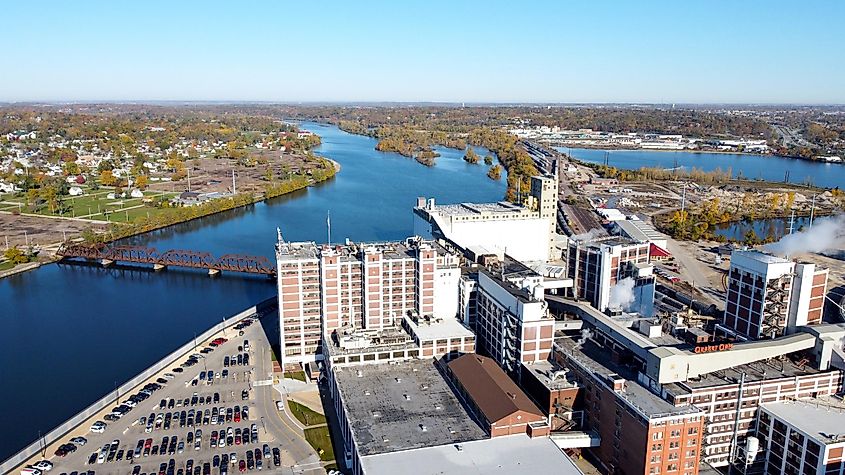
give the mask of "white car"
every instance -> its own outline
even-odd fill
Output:
[[[26,468],[21,469],[20,474],[23,475],[42,475],[42,471],[35,468],[30,467],[26,467]]]
[[[96,421],[90,428],[91,433],[103,433],[108,425],[104,422],[100,421]]]
[[[83,446],[87,443],[87,439],[83,437],[79,436],[71,439],[70,442],[80,446]]]
[[[53,466],[54,465],[50,462],[46,460],[42,460],[33,465],[33,468],[44,471],[48,471],[52,470]]]

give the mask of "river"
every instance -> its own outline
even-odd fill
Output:
[[[634,170],[644,167],[655,167],[667,169],[678,166],[688,170],[694,167],[706,171],[720,169],[724,171],[731,170],[734,177],[741,176],[748,179],[760,179],[779,182],[783,181],[788,171],[790,183],[803,184],[808,183],[823,187],[841,187],[845,182],[845,165],[841,164],[817,162],[770,155],[715,153],[700,153],[681,151],[625,150],[607,150],[572,148],[556,148],[560,152],[569,153],[575,158],[586,162],[604,164],[606,153],[609,165],[617,168]]]
[[[275,294],[274,282],[264,278],[225,273],[214,280],[200,272],[172,269],[159,273],[136,269],[55,264],[0,280],[0,380],[4,386],[0,394],[0,461],[5,459],[80,410],[221,319]],[[322,136],[322,145],[314,151],[338,162],[343,169],[330,181],[264,202],[128,239],[132,243],[153,246],[161,250],[176,248],[202,250],[215,254],[236,253],[264,255],[272,259],[277,225],[287,240],[312,240],[323,243],[327,238],[326,215],[330,211],[333,242],[348,238],[359,241],[403,239],[413,232],[411,209],[417,196],[435,197],[441,203],[501,200],[505,193],[505,177],[495,182],[486,177],[487,166],[464,163],[462,151],[440,148],[436,166],[426,167],[400,155],[374,151],[376,139],[346,133],[333,126],[304,122],[303,127]],[[490,152],[479,147],[475,150],[483,157]]]

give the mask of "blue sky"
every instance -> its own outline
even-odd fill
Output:
[[[4,2],[0,43],[5,51],[0,77],[0,101],[99,100],[414,101],[485,102],[686,102],[845,103],[845,42],[841,33],[844,1],[555,1],[264,1],[217,2],[213,1],[27,1]]]

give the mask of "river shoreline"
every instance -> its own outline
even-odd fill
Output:
[[[783,159],[798,160],[823,164],[834,164],[845,165],[845,162],[832,162],[809,159],[808,158],[779,155],[771,153],[764,153],[737,151],[705,150],[693,149],[688,149],[638,148],[604,147],[586,145],[572,146],[554,146],[543,144],[552,148],[560,152],[560,149],[580,149],[631,152],[669,152],[699,154],[714,154],[737,155],[778,158]]]
[[[324,157],[320,157],[332,163],[334,172],[322,180],[307,183],[303,186],[297,187],[275,196],[267,196],[266,193],[252,196],[252,198],[242,204],[238,204],[228,207],[213,210],[208,213],[182,220],[150,228],[140,229],[127,233],[122,233],[115,237],[101,241],[103,244],[113,242],[168,228],[174,226],[209,217],[224,212],[240,209],[283,196],[329,181],[334,178],[336,174],[340,172],[342,167],[337,161]],[[10,269],[0,272],[0,279],[8,277],[32,270],[37,269],[43,265],[51,264],[61,259],[52,252],[48,258],[42,261],[32,262],[21,264]],[[46,247],[52,248],[58,245],[54,244]],[[127,226],[123,223],[116,223],[122,226]]]

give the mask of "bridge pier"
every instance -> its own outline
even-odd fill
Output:
[[[220,270],[216,269],[210,269],[208,270],[208,274],[210,277],[214,277],[220,274]]]
[[[107,259],[102,259],[100,262],[103,267],[107,267],[111,266],[114,262],[113,260]]]
[[[156,272],[164,270],[168,267],[167,266],[162,264],[154,264],[153,268]]]

